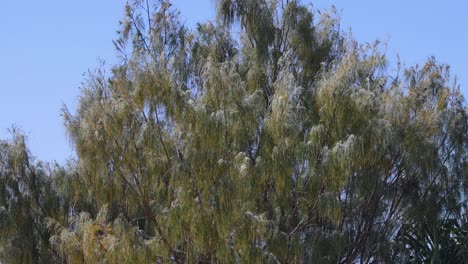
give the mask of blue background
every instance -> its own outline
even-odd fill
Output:
[[[42,160],[63,163],[74,154],[67,139],[60,115],[60,108],[64,103],[73,111],[76,107],[80,85],[83,80],[83,73],[98,66],[100,58],[110,64],[116,61],[117,54],[111,41],[117,37],[118,21],[123,17],[124,0],[86,0],[74,1],[52,0],[25,0],[23,1],[2,1],[0,8],[0,139],[9,137],[7,129],[14,125],[18,126],[26,133],[32,154]],[[387,53],[391,61],[395,60],[397,53],[406,65],[421,64],[429,57],[433,55],[441,62],[450,64],[454,75],[458,75],[464,95],[468,95],[468,60],[468,15],[465,14],[468,9],[468,2],[459,0],[433,1],[414,0],[410,1],[375,1],[317,0],[312,3],[314,8],[323,10],[334,4],[339,11],[342,19],[341,28],[346,32],[352,28],[353,36],[360,42],[372,42],[377,39],[389,41]],[[199,21],[215,20],[214,0],[175,0],[173,5],[181,11],[182,20],[192,27]]]

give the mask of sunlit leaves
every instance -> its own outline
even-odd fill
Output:
[[[102,68],[91,72],[83,84],[76,113],[64,108],[63,115],[67,132],[79,158],[67,166],[49,169],[41,163],[33,164],[21,134],[15,133],[13,141],[0,141],[0,233],[10,239],[0,241],[0,258],[9,260],[22,246],[28,249],[24,262],[40,255],[71,263],[164,263],[168,262],[185,263],[311,263],[402,262],[413,261],[418,248],[432,255],[435,247],[428,249],[418,241],[432,236],[426,227],[439,223],[444,215],[466,223],[468,113],[465,102],[447,67],[431,59],[421,67],[389,70],[382,43],[359,45],[340,31],[336,10],[318,12],[297,1],[243,0],[217,0],[218,23],[199,24],[193,31],[186,30],[168,1],[134,1],[127,3],[119,38],[114,42],[122,60],[107,73]],[[446,246],[441,239],[430,243]]]

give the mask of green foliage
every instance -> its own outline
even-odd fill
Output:
[[[21,136],[17,133],[12,142],[4,142],[1,149],[0,230],[0,260],[28,263],[44,259],[54,262],[79,263],[325,263],[459,262],[467,259],[466,240],[468,169],[468,110],[457,84],[450,76],[448,67],[431,58],[421,67],[389,69],[380,43],[359,45],[341,32],[335,10],[319,12],[309,9],[299,1],[247,0],[217,0],[218,23],[199,24],[195,32],[185,29],[169,2],[136,0],[126,5],[120,36],[114,43],[122,59],[108,74],[102,68],[90,73],[84,84],[76,113],[63,108],[66,129],[79,157],[65,168],[57,166],[47,170],[42,163],[32,164]],[[21,247],[26,249],[21,259],[16,258]],[[241,34],[231,33],[238,26]],[[449,221],[442,215],[450,211]]]
[[[465,221],[464,225],[462,225],[459,220],[455,219],[446,218],[431,224],[426,223],[417,225],[409,226],[402,237],[402,245],[404,245],[405,254],[407,255],[410,263],[466,263],[468,260],[468,233]]]
[[[43,222],[46,216],[54,217],[58,221],[64,221],[67,217],[68,207],[57,193],[54,181],[58,176],[60,168],[46,165],[39,162],[33,166],[26,144],[24,136],[15,128],[11,131],[12,135],[12,140],[0,140],[0,256],[0,260],[5,263],[48,263],[52,261],[58,261],[55,251],[50,246],[49,238],[51,234]]]

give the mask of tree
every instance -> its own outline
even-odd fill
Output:
[[[320,13],[309,9],[299,1],[245,0],[220,0],[216,2],[218,18],[216,23],[199,24],[194,32],[180,24],[177,13],[168,1],[136,0],[128,4],[119,37],[114,43],[122,58],[109,75],[102,69],[91,72],[83,87],[76,114],[64,108],[65,125],[78,155],[77,163],[62,171],[56,192],[70,213],[62,221],[52,214],[38,215],[48,228],[50,247],[57,259],[72,263],[94,262],[113,263],[193,263],[356,263],[424,261],[428,258],[415,258],[416,246],[426,247],[417,232],[428,226],[440,226],[449,221],[458,223],[457,230],[466,225],[468,110],[457,84],[450,76],[448,65],[439,65],[433,57],[421,67],[403,69],[398,66],[396,74],[391,74],[380,43],[360,45],[340,30],[335,10]],[[467,247],[457,238],[448,244],[466,257]],[[74,178],[78,188],[68,188],[63,182]]]
[[[468,237],[467,233],[466,220],[464,224],[457,218],[453,219],[447,218],[438,221],[431,225],[426,223],[408,227],[403,236],[401,237],[405,246],[406,254],[411,263],[466,263],[468,260],[466,250],[467,239]]]
[[[40,162],[34,163],[26,146],[26,139],[17,128],[11,129],[12,139],[0,141],[0,257],[1,263],[42,263],[59,262],[60,258],[55,250],[51,247],[49,239],[51,235],[44,221],[46,217],[50,217],[61,223],[65,223],[71,208],[67,202],[72,199],[64,199],[57,191],[61,189],[62,185],[60,181],[66,175],[64,170],[57,166],[52,166]]]

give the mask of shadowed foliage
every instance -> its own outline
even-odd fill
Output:
[[[435,263],[464,263],[468,260],[467,237],[468,131],[467,106],[455,79],[450,76],[449,67],[431,58],[421,66],[390,69],[381,43],[361,45],[339,29],[339,20],[335,9],[318,12],[297,0],[219,0],[214,2],[218,12],[217,21],[199,25],[190,31],[180,21],[169,1],[133,0],[126,5],[119,36],[114,42],[121,60],[107,73],[103,67],[91,72],[84,82],[76,111],[62,110],[66,129],[78,157],[65,167],[46,165],[30,158],[21,134],[14,132],[12,140],[0,142],[0,260],[6,263],[56,262],[61,263]]]

